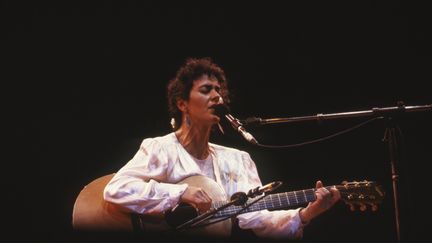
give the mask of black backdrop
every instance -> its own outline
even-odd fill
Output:
[[[8,205],[18,205],[9,211],[15,230],[44,240],[61,241],[80,241],[71,229],[71,217],[74,200],[83,186],[98,177],[116,171],[133,156],[143,138],[165,134],[170,130],[165,98],[165,85],[186,57],[211,57],[225,69],[232,89],[232,113],[239,118],[254,116],[265,118],[300,116],[395,106],[398,100],[410,105],[431,104],[430,92],[426,87],[430,80],[431,32],[427,24],[430,18],[424,5],[399,1],[386,1],[296,3],[256,2],[226,3],[217,1],[162,4],[155,1],[94,2],[81,5],[73,3],[29,3],[2,1],[2,13],[6,43],[3,48],[6,100],[9,122],[13,136],[12,167],[5,172]],[[396,237],[389,158],[383,139],[385,125],[384,121],[376,121],[354,131],[324,142],[290,149],[264,149],[248,144],[237,134],[229,130],[225,136],[215,135],[214,142],[247,150],[255,160],[263,182],[278,180],[284,181],[282,190],[293,190],[313,187],[316,180],[321,179],[326,184],[337,184],[344,180],[375,180],[384,185],[387,195],[378,212],[352,212],[342,203],[312,222],[305,230],[305,240],[360,240],[395,241]],[[398,166],[400,177],[401,226],[403,238],[414,241],[426,233],[426,227],[418,222],[424,218],[424,191],[428,174],[426,168],[432,157],[430,148],[432,114],[424,112],[405,115],[396,120],[405,138],[400,146],[401,160]],[[329,135],[362,122],[364,117],[319,123],[281,124],[249,129],[262,144],[291,144]]]

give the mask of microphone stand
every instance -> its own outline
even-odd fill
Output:
[[[203,222],[213,216],[220,211],[228,207],[234,205],[238,205],[236,206],[243,204],[247,201],[247,197],[246,193],[240,192],[234,194],[229,202],[223,205],[218,208],[212,208],[206,212],[184,223],[180,225],[175,229],[179,230],[186,229],[197,225]]]
[[[281,123],[287,123],[307,121],[315,121],[332,120],[342,118],[360,117],[377,116],[390,115],[405,112],[432,111],[432,105],[410,106],[404,106],[402,102],[398,102],[398,106],[394,107],[374,108],[370,110],[345,112],[337,113],[324,114],[320,113],[316,115],[312,116],[305,116],[285,118],[275,118],[263,119],[255,117],[248,118],[240,122],[244,125],[261,125]]]
[[[379,117],[387,117],[387,123],[383,141],[386,142],[388,147],[391,170],[391,175],[393,191],[395,218],[395,223],[398,242],[401,242],[400,225],[399,203],[398,201],[399,197],[398,192],[398,184],[397,184],[399,177],[396,166],[399,160],[397,149],[397,145],[398,143],[395,131],[396,124],[392,119],[393,116],[403,114],[401,113],[409,112],[432,111],[432,105],[406,106],[400,100],[395,107],[373,108],[370,110],[344,112],[340,113],[324,114],[320,113],[313,116],[306,116],[286,118],[277,118],[263,119],[254,117],[248,118],[241,122],[245,125],[259,125],[296,122],[309,121],[315,121],[332,120],[341,118],[374,116]]]

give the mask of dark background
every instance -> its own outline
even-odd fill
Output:
[[[2,46],[4,94],[1,99],[7,113],[5,130],[13,135],[10,161],[3,174],[6,209],[16,236],[28,236],[47,241],[82,241],[79,235],[72,231],[71,222],[73,203],[83,186],[101,176],[116,171],[134,155],[142,139],[170,132],[165,95],[165,85],[187,57],[210,57],[225,69],[232,89],[232,114],[241,119],[252,116],[265,118],[300,116],[371,109],[375,107],[392,107],[402,100],[407,105],[426,105],[432,102],[427,82],[431,80],[431,45],[430,14],[425,5],[409,1],[384,1],[279,3],[267,1],[229,3],[216,1],[163,4],[153,1],[94,2],[85,4],[67,3],[23,3],[19,1],[2,1],[1,16],[5,42]],[[284,181],[282,191],[312,188],[316,180],[321,179],[326,185],[337,184],[344,180],[372,180],[380,182],[388,193],[377,212],[352,212],[342,202],[315,220],[306,228],[304,240],[385,242],[396,241],[391,175],[388,150],[382,140],[386,124],[382,120],[373,122],[351,132],[323,142],[296,148],[266,149],[250,145],[228,127],[226,136],[215,135],[212,141],[248,151],[257,164],[263,183],[278,180]],[[432,117],[430,112],[408,113],[395,119],[404,137],[398,135],[401,161],[396,165],[400,176],[399,186],[402,238],[407,241],[415,241],[426,235],[426,225],[418,223],[426,218],[427,206],[425,199],[429,163],[432,159],[430,138]],[[326,136],[361,123],[368,118],[352,118],[319,123],[311,122],[272,125],[248,128],[261,143],[278,145],[298,143]]]

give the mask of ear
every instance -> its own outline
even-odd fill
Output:
[[[183,112],[183,113],[187,112],[187,103],[186,101],[182,99],[178,99],[176,102],[176,104],[179,110]]]

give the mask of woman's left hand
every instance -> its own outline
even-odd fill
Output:
[[[341,198],[340,193],[337,189],[333,187],[329,190],[324,187],[322,181],[316,181],[316,192],[315,190],[316,197],[316,201],[309,203],[307,207],[301,210],[300,211],[300,217],[302,222],[306,223],[329,209]]]

